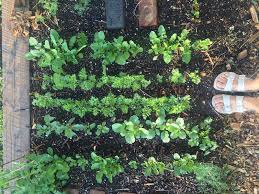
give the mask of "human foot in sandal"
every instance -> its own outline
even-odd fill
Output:
[[[254,111],[258,113],[259,113],[259,98],[253,97],[236,96],[224,95],[215,95],[212,100],[212,104],[216,111],[222,114],[230,114],[238,112],[242,113],[248,111]]]
[[[219,74],[215,80],[214,83],[214,88],[221,91],[236,92],[247,92],[252,91],[250,92],[259,91],[259,76],[257,76],[257,78],[253,80],[248,78],[244,75],[238,75],[232,72],[224,72],[220,74]]]

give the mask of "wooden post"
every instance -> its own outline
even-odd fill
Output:
[[[16,7],[14,6],[19,6],[18,10],[29,10],[29,2],[24,0],[4,0],[2,3],[2,48],[3,70],[3,115],[4,119],[3,150],[3,156],[4,168],[11,168],[14,160],[14,162],[23,160],[24,156],[28,154],[30,150],[30,98],[29,94],[30,90],[30,65],[28,61],[26,61],[24,55],[29,49],[28,42],[28,38],[20,37],[15,38],[12,34],[12,24],[11,17]]]

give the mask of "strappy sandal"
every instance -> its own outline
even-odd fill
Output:
[[[246,111],[248,111],[244,108],[243,103],[244,96],[233,96],[236,97],[236,105],[234,109],[232,109],[231,102],[231,96],[229,95],[217,95],[212,98],[212,104],[216,111],[222,114],[227,114],[238,113],[242,113]],[[224,106],[223,110],[219,111],[220,110],[216,110],[216,108],[215,99],[219,97],[223,97],[223,102]]]
[[[249,92],[249,91],[245,89],[245,82],[248,78],[244,75],[239,75],[233,72],[224,72],[220,74],[216,77],[216,78],[214,82],[214,87],[215,89],[220,91],[235,92]],[[217,84],[220,77],[222,77],[222,75],[226,75],[227,77],[227,81],[226,85],[224,89],[217,87]],[[236,78],[237,78],[238,81],[237,90],[233,90],[233,83]]]

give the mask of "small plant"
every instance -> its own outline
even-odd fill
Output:
[[[112,129],[115,133],[119,133],[122,137],[125,137],[126,142],[130,144],[132,144],[137,140],[135,139],[144,138],[149,138],[149,131],[142,127],[144,126],[140,124],[140,121],[138,117],[134,115],[130,117],[129,121],[125,121],[123,124],[117,123],[116,123],[112,125]],[[154,138],[150,136],[151,139]]]
[[[177,84],[183,84],[187,81],[186,80],[184,76],[179,70],[180,69],[173,69],[172,72],[171,79],[170,79],[172,83]]]
[[[182,59],[183,63],[188,64],[190,63],[193,51],[207,51],[212,43],[209,39],[202,40],[198,40],[192,43],[192,41],[188,39],[189,31],[185,29],[182,31],[180,35],[174,34],[169,38],[165,29],[162,25],[158,28],[158,34],[156,34],[153,30],[150,34],[151,48],[149,51],[150,54],[154,54],[156,59],[159,55],[163,55],[164,63],[168,64],[172,61],[173,57],[174,54],[179,55],[183,58]]]
[[[37,61],[38,65],[43,68],[47,67],[51,68],[52,71],[56,73],[64,73],[62,67],[62,66],[67,64],[70,63],[74,64],[78,64],[78,60],[83,58],[83,53],[80,51],[86,47],[87,41],[86,37],[84,33],[80,33],[76,36],[71,37],[68,43],[65,39],[63,39],[59,36],[58,32],[52,29],[50,32],[50,36],[51,40],[47,40],[46,39],[44,43],[39,43],[36,39],[32,37],[29,39],[29,43],[32,48],[29,53],[26,54],[26,59],[29,60]]]
[[[194,146],[199,146],[200,149],[205,152],[205,155],[209,154],[210,152],[215,150],[218,146],[216,142],[212,141],[209,137],[209,134],[212,129],[211,128],[211,123],[214,121],[210,118],[208,118],[201,122],[200,125],[193,126],[191,130],[192,131],[187,131],[187,134],[189,138],[188,144],[193,147]]]
[[[195,21],[199,21],[200,16],[200,12],[199,1],[197,0],[193,0],[193,11],[192,9],[193,19]]]
[[[103,75],[106,75],[106,66],[115,63],[121,65],[125,65],[128,59],[132,56],[132,57],[136,57],[137,54],[143,52],[143,48],[136,44],[131,40],[129,42],[123,40],[125,39],[121,36],[117,38],[114,38],[113,42],[107,42],[105,39],[105,35],[103,31],[102,31],[95,33],[94,41],[90,46],[93,52],[92,56],[93,56],[94,59],[101,59],[102,61],[103,71]]]
[[[136,169],[134,170],[138,169],[138,165],[136,161],[130,161],[128,164],[131,169]]]
[[[78,2],[74,5],[74,9],[77,14],[81,16],[83,16],[83,15],[89,8],[91,1],[92,0],[78,0]]]
[[[95,171],[96,171],[96,179],[98,183],[102,183],[104,176],[107,177],[109,182],[112,183],[113,181],[113,177],[114,177],[123,172],[124,172],[124,168],[119,164],[119,158],[120,157],[116,156],[113,158],[103,158],[100,156],[99,156],[93,152],[91,154],[92,161],[91,164],[91,169]]]
[[[196,156],[187,154],[181,157],[180,155],[176,153],[173,157],[174,159],[172,163],[173,168],[174,172],[175,175],[178,176],[186,174],[189,174],[193,172],[196,164],[195,162],[196,158]]]
[[[164,76],[163,76],[159,74],[157,74],[156,79],[158,82],[158,83],[162,84],[164,81]]]
[[[58,1],[56,0],[37,0],[37,5],[41,7],[44,10],[45,14],[46,15],[48,16],[46,17],[55,17],[57,15],[58,7]]]
[[[201,82],[201,76],[200,78],[199,73],[197,70],[194,72],[189,73],[189,78],[191,81],[192,82],[197,85]]]
[[[144,175],[147,176],[155,175],[164,174],[164,173],[166,169],[166,165],[162,162],[158,162],[154,157],[150,157],[146,162],[145,160],[143,164],[142,162],[142,166],[144,171]]]
[[[56,193],[60,193],[61,189],[67,182],[69,178],[69,173],[72,168],[77,167],[81,167],[83,170],[88,165],[88,161],[82,157],[78,155],[74,158],[62,156],[62,157],[54,154],[52,149],[49,148],[47,154],[30,154],[27,159],[27,163],[22,162],[15,165],[15,167],[11,170],[6,170],[0,171],[0,177],[1,175],[0,184],[0,191],[7,189],[13,193],[39,193],[43,194]],[[13,181],[16,181],[14,186]]]
[[[200,73],[197,70],[193,72],[191,72],[186,76],[182,73],[181,73],[179,69],[173,69],[172,72],[172,74],[170,78],[170,82],[174,83],[175,84],[183,84],[187,82],[188,81],[189,81],[197,85],[201,82],[201,78],[198,73]]]
[[[98,137],[102,134],[106,134],[109,132],[109,128],[104,125],[107,123],[103,123],[99,125],[94,124],[96,123],[78,124],[73,124],[73,123],[75,119],[74,118],[70,119],[67,123],[63,124],[57,121],[55,121],[55,117],[53,117],[49,115],[45,115],[44,118],[44,125],[37,124],[34,127],[38,136],[44,136],[42,135],[48,136],[53,133],[57,135],[63,135],[68,138],[71,139],[77,136],[76,132],[82,132],[86,135],[92,135],[92,134],[95,129],[95,133]]]

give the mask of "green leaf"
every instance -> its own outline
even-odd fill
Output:
[[[191,50],[184,50],[183,53],[182,61],[186,64],[189,64],[191,60]]]
[[[116,58],[115,62],[120,65],[125,65],[126,64],[126,60],[124,56],[122,55],[118,55]]]
[[[70,38],[69,43],[69,48],[73,48],[75,45],[77,38],[78,37],[74,36]]]
[[[177,153],[176,152],[173,156],[174,159],[177,160],[181,159],[180,155]]]
[[[135,143],[136,140],[134,134],[131,132],[130,132],[126,134],[125,139],[128,144],[132,144]]]
[[[138,116],[134,115],[130,117],[130,121],[134,123],[135,125],[139,125],[140,124],[140,120],[139,120]]]
[[[121,133],[119,132],[124,128],[122,124],[118,123],[116,123],[112,125],[112,130],[117,133]]]
[[[103,179],[103,173],[101,172],[97,172],[96,177],[97,184],[98,182],[99,184],[102,183]]]
[[[161,138],[164,143],[169,143],[170,141],[169,133],[166,131],[165,131],[161,133]]]
[[[53,29],[51,29],[50,32],[51,42],[52,42],[54,46],[58,46],[57,45],[59,41],[60,36],[59,35],[57,31]]]
[[[38,42],[34,37],[30,37],[29,40],[30,47],[31,46],[35,46],[39,43]]]
[[[171,54],[166,52],[163,54],[164,63],[165,62],[167,64],[169,64],[171,62],[172,58]]]

